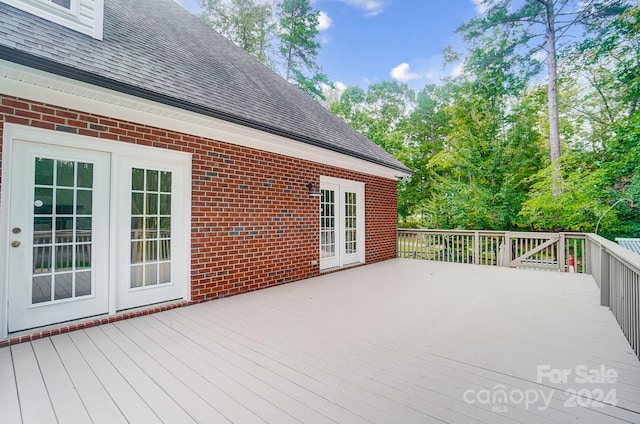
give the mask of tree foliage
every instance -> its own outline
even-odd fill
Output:
[[[486,14],[461,25],[460,30],[469,44],[464,55],[447,48],[443,55],[449,64],[464,58],[461,74],[436,85],[430,84],[416,92],[406,84],[386,81],[332,92],[325,102],[328,109],[414,170],[416,174],[399,182],[398,212],[401,226],[497,230],[596,231],[606,236],[640,236],[640,8],[622,0],[521,0],[514,9],[511,0],[486,0]],[[282,75],[313,97],[322,98],[320,86],[328,81],[317,63],[318,12],[312,8],[310,0],[283,0],[272,11],[257,0],[201,0],[208,13],[203,17],[234,42],[259,57],[263,50],[275,65],[277,51]]]
[[[512,40],[505,48],[516,59],[521,63],[532,63],[537,52],[543,51],[547,67],[547,89],[549,152],[555,175],[553,189],[555,195],[560,193],[560,169],[561,143],[560,120],[558,105],[558,75],[557,64],[559,44],[562,38],[576,26],[596,22],[599,18],[609,16],[618,12],[624,7],[625,0],[526,0],[515,10],[511,0],[482,0],[482,4],[487,10],[483,16],[475,18],[460,26],[459,31],[468,41],[475,40],[485,35],[488,30],[498,29]],[[524,51],[516,48],[523,47]]]
[[[287,80],[296,84],[300,89],[317,98],[323,98],[321,83],[329,83],[328,77],[323,73],[317,62],[317,57],[320,44],[317,40],[319,19],[319,11],[313,9],[309,0],[282,0],[278,7],[280,30],[279,36],[280,44],[279,51],[284,63],[284,75]]]
[[[271,44],[276,35],[276,27],[270,3],[259,3],[255,0],[198,0],[203,10],[200,16],[203,21],[218,31],[224,36],[243,49],[267,66],[274,68],[275,64],[271,50]]]
[[[318,34],[319,11],[313,9],[310,0],[282,0],[273,7],[273,1],[261,0],[198,0],[203,11],[200,15],[201,19],[235,44],[275,71],[280,72],[285,79],[318,100],[324,99],[322,86],[332,86],[328,77],[317,63],[317,57],[320,45],[316,38]]]
[[[462,28],[469,36],[469,47],[461,74],[438,85],[427,85],[415,95],[406,85],[386,82],[372,84],[367,88],[349,87],[328,108],[412,168],[415,174],[399,183],[399,217],[401,226],[497,230],[578,231],[597,231],[606,236],[640,236],[640,44],[640,17],[638,7],[622,7],[620,2],[541,1],[524,1],[522,8],[513,12],[508,1],[493,1],[487,15]],[[561,42],[557,44],[557,77],[558,133],[562,135],[560,155],[556,158],[551,155],[547,81],[541,80],[538,62],[531,57],[535,49],[545,47],[543,6],[551,3],[556,14],[555,29]],[[564,40],[562,35],[579,29],[585,31],[583,36]],[[444,55],[454,61],[460,56],[449,48]]]

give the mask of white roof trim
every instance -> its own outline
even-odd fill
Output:
[[[62,77],[5,61],[0,59],[0,85],[4,94],[74,109],[85,112],[147,125],[164,129],[217,140],[237,145],[275,153],[390,179],[395,179],[411,175],[404,172],[339,153],[240,125],[125,94]]]

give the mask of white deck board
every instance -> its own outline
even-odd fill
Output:
[[[399,259],[331,274],[278,287],[110,324],[0,349],[0,403],[11,422],[38,422],[151,423],[155,422],[252,423],[491,423],[640,423],[640,364],[610,312],[599,305],[599,293],[589,276],[494,268]],[[537,366],[574,370],[577,366],[613,368],[619,375],[614,383],[578,384],[573,376],[566,382],[537,381]],[[548,408],[541,402],[527,406],[516,402],[485,404],[465,402],[464,394],[470,390],[494,393],[501,388],[508,393],[537,391],[553,396]],[[587,389],[591,393],[598,388],[615,390],[619,405],[566,407],[567,389]]]
[[[95,327],[85,331],[89,337],[118,372],[153,411],[162,422],[169,423],[195,423],[195,421],[167,394],[163,388],[159,386],[145,373],[144,369],[136,365],[129,356],[128,352],[122,350],[120,346],[114,343],[104,332],[102,327]]]
[[[275,411],[276,407],[263,401],[244,388],[235,381],[218,371],[216,358],[209,356],[204,360],[198,356],[198,352],[201,348],[196,344],[191,344],[181,339],[182,335],[177,333],[168,337],[163,334],[173,332],[169,327],[165,327],[154,319],[152,316],[148,319],[140,320],[133,325],[139,325],[144,332],[149,335],[165,349],[167,354],[179,359],[182,366],[175,371],[180,375],[191,375],[191,382],[206,399],[210,400],[211,404],[216,406],[227,419],[232,422],[262,423],[267,422],[261,415],[265,415],[287,420],[291,417],[284,417],[283,410]]]
[[[185,337],[181,339],[179,345],[172,346],[172,350],[176,350],[180,357],[185,356],[185,351],[194,355],[196,359],[192,359],[188,362],[198,365],[198,361],[205,361],[218,366],[222,365],[240,382],[280,406],[287,409],[291,414],[304,422],[335,422],[317,411],[330,409],[327,401],[316,396],[304,388],[293,384],[235,352],[215,343],[207,343],[207,349],[203,349]],[[159,328],[159,332],[151,333],[154,329],[150,326],[144,328],[145,333],[161,337],[163,333],[167,333],[170,328],[163,325]],[[155,317],[150,316],[148,320],[136,320],[136,324],[145,323]],[[352,415],[344,418],[353,419]],[[306,405],[311,405],[316,408],[313,408]],[[192,348],[187,350],[187,346]]]
[[[198,392],[197,387],[189,387],[188,380],[183,382],[185,372],[183,368],[179,367],[171,369],[170,365],[166,367],[162,360],[162,348],[153,342],[144,334],[137,331],[130,323],[119,323],[114,326],[105,326],[104,330],[108,337],[121,347],[131,358],[158,386],[163,388],[173,400],[184,408],[196,422],[229,422]],[[178,358],[171,358],[175,364]],[[126,333],[121,330],[124,326]]]
[[[194,354],[206,361],[206,358],[211,358],[211,353],[214,353],[216,360],[219,353],[225,359],[232,360],[231,356],[241,357],[249,362],[244,362],[245,366],[249,366],[248,370],[257,371],[257,376],[264,376],[262,369],[271,371],[268,381],[271,381],[273,389],[282,390],[282,383],[292,383],[294,386],[290,393],[297,395],[301,392],[302,386],[296,384],[287,377],[277,373],[255,360],[253,352],[247,352],[235,346],[229,347],[225,341],[221,340],[212,341],[203,339],[202,333],[195,329],[190,328],[191,322],[186,325],[180,321],[180,315],[174,317],[170,317],[170,326],[174,328],[180,333],[183,338],[182,343],[188,346],[192,346]],[[326,414],[332,417],[332,410],[334,405],[322,398],[321,405],[315,403],[316,399],[312,397],[311,402],[311,406],[320,406],[317,410]],[[349,410],[343,410],[344,414],[337,417],[343,420],[352,420],[352,422],[359,422],[358,417],[353,415]],[[165,319],[166,315],[157,317],[149,317],[166,323]],[[305,404],[309,397],[305,392],[301,401]],[[225,349],[230,355],[223,355]],[[316,416],[315,420],[321,418]],[[197,344],[194,340],[198,340]]]
[[[291,329],[278,331],[262,327],[261,324],[272,320],[256,320],[247,328],[255,328],[257,334],[266,339],[272,338],[282,341],[278,344],[285,349],[274,352],[274,356],[283,356],[285,351],[296,351],[295,357],[289,357],[285,360],[298,369],[308,369],[310,373],[326,372],[328,381],[339,382],[343,390],[359,392],[366,390],[373,390],[387,400],[400,403],[405,407],[415,409],[436,418],[449,419],[455,418],[455,422],[484,422],[499,423],[512,421],[505,417],[490,411],[483,411],[466,404],[459,395],[459,389],[477,386],[476,376],[462,375],[461,383],[457,383],[455,377],[449,374],[439,378],[433,374],[439,372],[441,365],[437,364],[420,372],[415,363],[398,361],[398,354],[370,345],[358,350],[345,350],[341,347],[355,342],[354,338],[338,338],[334,336],[332,340],[318,336],[306,339],[303,334],[291,334]],[[236,322],[244,318],[240,316],[220,316],[221,323],[225,319]],[[525,412],[522,418],[532,420],[531,414]],[[344,357],[348,357],[348,363],[343,362]],[[299,344],[304,344],[305,349],[300,348]],[[334,354],[341,351],[340,357]]]
[[[19,404],[13,365],[11,351],[9,348],[0,349],[0,376],[3,376],[0,379],[0,410],[4,419],[11,423],[13,422],[17,423],[21,421],[20,404]]]
[[[126,424],[127,422],[110,395],[84,359],[81,353],[74,344],[68,334],[54,336],[50,339],[67,371],[68,376],[72,380],[77,392],[81,395],[82,401],[94,424]]]
[[[37,424],[42,423],[57,422],[57,420],[45,385],[40,370],[38,363],[30,343],[26,343],[13,346],[11,348],[17,384],[17,390],[21,408],[22,422],[26,424]]]
[[[331,353],[343,346],[355,343],[358,336],[350,335],[336,341],[336,346],[325,347],[333,342],[314,332],[307,332],[311,337],[305,338],[303,333],[297,334],[291,334],[295,329],[289,328],[284,330],[284,334],[269,334],[262,323],[287,323],[287,319],[283,317],[276,319],[270,315],[268,310],[261,309],[250,314],[238,305],[232,309],[238,314],[230,316],[215,315],[215,311],[209,318],[213,321],[221,323],[216,328],[231,322],[236,326],[248,317],[261,317],[247,325],[243,334],[252,334],[263,338],[266,345],[270,339],[281,340],[285,343],[292,340],[295,345],[288,346],[288,349],[300,351],[296,346],[316,342],[318,343],[309,350],[314,353],[307,355],[308,363],[292,365],[297,369],[302,369],[310,363],[316,364],[324,362],[324,358],[329,358]],[[455,418],[455,422],[464,422],[460,414],[471,408],[463,402],[459,391],[451,391],[451,379],[448,374],[441,385],[434,387],[423,395],[422,401],[414,403],[412,407],[418,408],[422,407],[431,414],[441,417]],[[391,389],[397,395],[403,392],[402,388],[407,386],[406,381],[396,381],[395,389],[388,387],[398,374],[406,373],[409,377],[417,370],[416,363],[406,362],[395,370],[394,375],[386,374],[380,378],[381,382],[376,381],[376,368],[362,368],[361,381],[367,381],[367,389],[374,389],[379,393],[388,393]],[[383,363],[388,366],[394,362],[394,357],[403,354],[392,350],[386,353],[373,343],[347,355],[350,360],[348,367],[337,367],[332,371],[334,376],[343,376],[351,374],[358,370],[357,363],[363,356],[371,356],[371,352],[378,350],[382,357],[378,358],[373,357],[372,365]],[[478,378],[477,371],[471,367],[472,374],[459,373],[462,364],[454,364],[458,367],[452,369],[462,375],[462,387],[468,388],[478,386]],[[501,422],[502,417],[477,411],[470,414],[474,422]],[[433,381],[433,373],[437,371],[442,367],[442,363],[435,363],[433,367],[428,368],[423,376],[423,384],[431,385]],[[532,422],[538,415],[533,411],[519,411],[515,407],[511,415],[521,415],[525,422]],[[574,414],[569,414],[562,408],[555,412],[562,419]],[[193,312],[189,314],[195,321],[192,325],[205,321],[208,317],[202,314],[200,318],[193,318]],[[494,376],[493,386],[504,380],[503,376]],[[600,418],[600,414],[582,411],[577,411],[578,416],[584,413]],[[547,412],[542,422],[547,421],[554,411]],[[277,299],[269,301],[269,306],[276,308]],[[334,331],[331,338],[336,339],[340,331]],[[295,358],[286,358],[286,363],[291,363]],[[448,398],[439,396],[439,393],[448,394]],[[409,402],[413,400],[411,396],[405,393]],[[526,388],[516,383],[513,387]],[[263,354],[266,347],[258,348]],[[256,308],[256,304],[250,304],[250,308]],[[437,399],[441,407],[439,415]],[[417,390],[413,386],[412,394]],[[326,355],[321,354],[326,349]],[[444,415],[441,408],[445,408]],[[277,352],[275,356],[281,355]]]
[[[157,415],[149,406],[128,383],[123,375],[121,370],[117,369],[87,335],[87,331],[83,330],[69,333],[69,336],[78,349],[82,354],[84,359],[110,395],[128,422],[144,424],[147,423],[162,423]]]
[[[371,413],[369,410],[375,406],[362,401],[358,396],[342,397],[343,406],[338,400],[334,388],[338,385],[334,382],[328,383],[322,380],[322,376],[315,375],[302,364],[294,362],[293,358],[280,357],[271,353],[268,346],[255,343],[249,338],[240,334],[220,332],[212,332],[195,320],[191,319],[182,321],[185,329],[192,328],[198,332],[198,337],[215,342],[220,341],[249,359],[294,383],[302,387],[306,387],[318,395],[336,405],[341,406],[346,410],[352,411],[365,418]],[[378,417],[384,417],[388,412],[383,409],[376,411]],[[427,418],[421,417],[423,421]]]
[[[90,422],[91,420],[88,413],[77,392],[49,338],[37,340],[32,343],[33,349],[39,365],[41,374],[48,391],[58,422],[63,423],[80,424]]]

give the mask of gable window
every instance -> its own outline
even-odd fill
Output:
[[[49,2],[62,7],[66,9],[71,10],[71,0],[46,0],[49,1]]]
[[[0,3],[5,3],[24,11],[39,17],[102,41],[103,34],[104,0],[0,0]]]

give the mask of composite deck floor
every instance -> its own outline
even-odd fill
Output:
[[[293,423],[640,423],[640,365],[609,310],[600,306],[596,283],[588,276],[398,259],[233,297],[78,331],[0,349],[0,422],[5,423]],[[538,375],[539,366],[555,375],[567,370],[564,382]],[[595,377],[604,368],[605,382],[583,381],[584,373]]]

